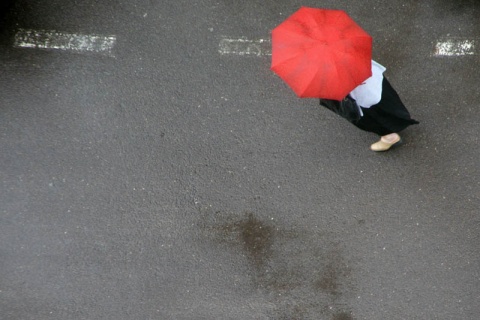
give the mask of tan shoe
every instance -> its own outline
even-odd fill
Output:
[[[392,142],[386,142],[382,140],[380,140],[377,142],[371,145],[370,149],[373,151],[377,152],[381,152],[386,151],[395,146],[401,145],[402,141],[400,137],[398,139]]]

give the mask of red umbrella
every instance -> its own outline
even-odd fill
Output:
[[[351,91],[365,80],[371,76],[372,38],[349,17],[343,10],[331,10],[302,7],[278,26],[272,32],[272,62],[271,69],[283,79],[294,91],[299,97],[317,97],[326,99],[341,100]]]

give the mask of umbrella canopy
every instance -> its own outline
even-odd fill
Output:
[[[278,26],[272,32],[272,62],[271,69],[289,85],[299,97],[317,97],[326,99],[341,100],[358,85],[371,76],[372,37],[360,27],[343,11],[302,7]]]

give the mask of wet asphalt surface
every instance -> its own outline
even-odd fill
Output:
[[[0,55],[0,320],[54,319],[318,319],[323,320],[442,319],[474,320],[480,318],[480,174],[479,167],[480,77],[479,56],[432,57],[436,41],[446,38],[478,39],[480,34],[480,1],[390,1],[212,1],[39,1],[13,0],[2,4]],[[298,99],[269,69],[269,56],[220,55],[217,48],[222,38],[268,39],[270,30],[302,5],[344,9],[374,38],[374,58],[388,68],[386,74],[420,125],[405,130],[403,147],[378,155],[367,149],[377,137],[360,131],[320,106],[315,99]],[[62,51],[13,48],[13,37],[19,28],[117,36],[113,56]]]

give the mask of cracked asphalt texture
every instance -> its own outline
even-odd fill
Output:
[[[480,313],[480,190],[479,151],[480,93],[479,50],[472,56],[432,57],[436,42],[446,38],[480,39],[480,2],[475,0],[389,1],[229,1],[223,0],[41,1],[13,0],[2,3],[0,29],[0,320],[87,319],[251,319],[390,320],[403,319],[478,320]],[[320,106],[316,99],[299,99],[269,69],[270,57],[220,55],[218,45],[222,38],[268,39],[272,29],[302,5],[346,10],[374,39],[374,59],[387,67],[386,75],[420,124],[405,130],[403,147],[377,155],[367,148],[377,137],[359,130]],[[113,57],[58,51],[12,48],[13,38],[19,28],[117,36]]]

